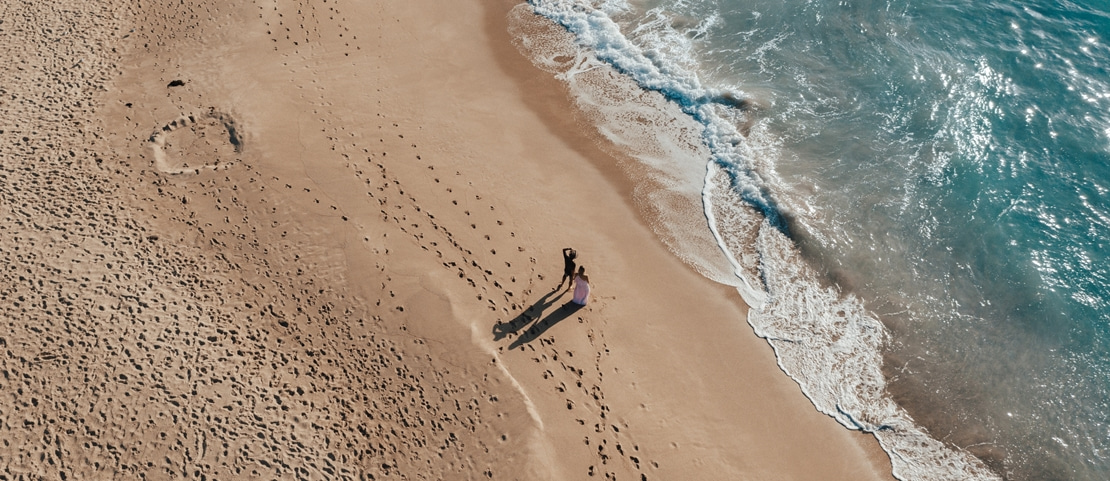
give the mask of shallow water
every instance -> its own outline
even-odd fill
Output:
[[[725,262],[676,240],[671,246],[715,279],[735,284],[755,308],[748,322],[776,348],[782,368],[798,380],[817,408],[849,427],[874,431],[888,451],[896,452],[895,473],[903,479],[1110,479],[1110,272],[1106,239],[1110,231],[1110,38],[1110,6],[1086,3],[1020,2],[676,0],[578,2],[533,0],[534,10],[566,27],[578,39],[578,64],[562,75],[579,98],[593,98],[600,81],[575,81],[596,63],[613,68],[646,90],[658,92],[702,144],[677,152],[631,153],[672,177],[698,179],[703,211],[675,213],[670,223],[700,223],[729,257]],[[630,127],[613,128],[635,106],[615,101],[590,117],[612,141],[630,140]],[[674,125],[656,121],[645,128],[673,131]]]

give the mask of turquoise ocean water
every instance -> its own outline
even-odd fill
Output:
[[[670,222],[703,229],[719,251],[718,257],[696,254],[704,245],[671,239],[672,248],[717,280],[734,284],[754,308],[747,322],[775,348],[781,367],[799,382],[816,407],[850,428],[874,432],[889,453],[900,479],[1110,480],[1110,15],[1110,3],[1028,1],[532,0],[529,8],[573,33],[576,53],[546,58],[581,99],[597,99],[598,81],[585,82],[602,65],[665,100],[656,122],[644,106],[579,100],[594,107],[593,122],[617,144],[638,145],[620,119],[636,118],[641,128],[687,140],[683,155],[632,153],[673,178],[696,179],[698,210],[673,209]]]

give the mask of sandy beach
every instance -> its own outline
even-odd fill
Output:
[[[873,437],[846,429],[816,410],[796,384],[778,369],[772,349],[745,323],[746,308],[736,291],[706,279],[671,254],[644,221],[627,175],[575,113],[562,85],[519,54],[507,29],[511,0],[408,1],[258,0],[234,6],[209,0],[143,2],[66,0],[47,4],[22,1],[0,7],[0,310],[0,479],[586,479],[657,480],[702,479],[849,480],[892,479],[890,462]],[[564,247],[575,247],[593,285],[589,305],[574,309],[560,283]]]

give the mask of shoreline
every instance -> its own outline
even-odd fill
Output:
[[[691,334],[684,327],[663,320],[656,335],[672,341],[679,339],[690,342],[684,346],[652,346],[661,349],[672,349],[672,363],[679,364],[691,353],[701,353],[708,346],[719,355],[718,359],[692,361],[703,378],[694,382],[705,390],[688,391],[670,384],[670,380],[681,378],[684,374],[676,372],[656,380],[658,392],[669,392],[671,397],[682,397],[682,392],[704,392],[716,394],[717,400],[702,408],[709,412],[737,402],[726,389],[708,387],[723,379],[733,379],[736,385],[750,384],[753,377],[780,390],[777,395],[798,403],[790,403],[790,409],[798,409],[814,416],[799,415],[808,423],[827,424],[821,429],[831,427],[833,436],[822,441],[840,444],[846,441],[861,451],[844,456],[850,457],[865,453],[869,466],[862,465],[847,478],[893,479],[888,456],[871,435],[848,430],[815,409],[794,381],[778,368],[771,346],[756,336],[746,321],[747,307],[735,288],[714,282],[699,274],[666,249],[644,219],[651,207],[632,200],[636,188],[629,176],[632,172],[620,163],[635,162],[627,159],[613,159],[621,152],[610,145],[605,149],[596,148],[585,156],[622,198],[638,228],[638,235],[651,237],[654,249],[650,258],[663,260],[669,273],[684,273],[682,284],[690,286],[690,299],[707,300],[694,293],[716,292],[712,308],[690,304],[678,310],[684,313],[715,312],[732,312],[728,317],[713,320],[709,325],[698,324],[699,332]],[[529,95],[527,102],[544,120],[550,131],[577,144],[605,142],[592,126],[585,126],[570,99],[565,84],[536,68],[513,48],[506,47],[504,64],[512,65],[506,68],[529,93],[538,91],[559,92],[558,96],[545,102],[537,102]],[[753,430],[763,430],[761,441],[751,440],[743,447],[737,446],[738,451],[771,440],[794,446],[805,444],[804,440],[772,432],[775,428],[758,423],[746,426]],[[731,361],[750,365],[753,371],[739,377],[721,370],[719,361]],[[625,365],[671,364],[652,355],[640,357],[630,355],[620,361]],[[812,477],[818,474],[826,479],[836,479],[835,471],[810,471],[800,466],[799,473],[789,475],[779,472],[774,475]],[[726,448],[714,454],[722,465],[736,466],[745,464],[731,457]],[[491,16],[492,36],[506,32],[504,17]],[[756,458],[773,459],[784,446],[773,446]],[[744,407],[732,414],[728,428],[734,428],[746,424],[738,418]],[[713,438],[718,445],[728,445],[729,433],[719,432]],[[668,289],[654,286],[659,298],[677,297]],[[734,355],[721,354],[731,349],[740,351],[753,350],[754,354]],[[798,461],[768,462],[780,469]],[[621,333],[631,337],[641,337],[626,325]],[[636,339],[646,345],[661,341],[657,339]],[[730,474],[741,477],[750,474],[743,469]],[[805,436],[831,434],[820,429]],[[652,313],[625,317],[627,318],[652,317]],[[531,87],[532,82],[544,86],[540,88]],[[714,341],[704,345],[697,344],[710,339]],[[835,434],[848,434],[844,438],[840,438]],[[518,2],[504,1],[509,6]],[[767,406],[769,412],[777,409]]]
[[[68,188],[111,187],[97,198],[56,197],[21,169],[6,170],[15,200],[35,205],[35,224],[4,220],[5,238],[20,239],[21,254],[3,249],[13,291],[3,294],[5,316],[21,321],[3,341],[12,354],[0,366],[29,380],[5,407],[4,433],[28,442],[5,448],[8,472],[88,477],[143,473],[156,477],[204,473],[210,478],[280,476],[565,479],[610,475],[625,479],[769,478],[780,479],[891,479],[889,461],[873,437],[846,429],[817,411],[777,365],[769,345],[751,332],[739,294],[694,272],[668,251],[637,211],[633,182],[577,117],[559,81],[532,66],[512,45],[505,17],[517,1],[470,0],[448,6],[393,2],[306,4],[289,1],[231,7],[208,1],[186,7],[116,3],[133,21],[114,37],[97,31],[103,44],[124,51],[122,69],[97,97],[97,112],[70,111],[101,129],[70,177],[54,179]],[[592,301],[578,312],[559,309],[569,296],[552,291],[560,271],[559,250],[575,246],[595,285]],[[88,233],[49,203],[79,208],[98,228]],[[58,293],[12,278],[19,267],[58,287]],[[28,151],[8,152],[4,163],[33,162]],[[87,133],[43,149],[78,148]],[[58,242],[34,227],[41,223],[69,237]],[[38,130],[62,131],[62,121],[41,120]],[[23,99],[46,92],[19,83]],[[44,258],[63,261],[56,271],[35,263]],[[46,431],[68,433],[44,445]],[[27,36],[37,46],[54,39]],[[110,20],[92,21],[112,33]]]
[[[781,235],[758,226],[764,216],[753,212],[752,201],[740,199],[729,185],[738,182],[748,188],[759,179],[735,180],[710,164],[701,193],[709,221],[714,223],[711,250],[725,250],[732,254],[727,262],[705,258],[706,241],[688,233],[678,243],[668,220],[692,218],[687,211],[661,215],[639,202],[640,213],[676,255],[710,279],[735,286],[734,272],[719,272],[715,266],[732,264],[742,278],[741,297],[758,305],[769,300],[772,307],[753,311],[747,323],[774,348],[779,367],[797,382],[818,411],[825,413],[847,428],[872,431],[889,453],[898,477],[997,478],[986,463],[998,468],[1004,453],[978,442],[954,443],[946,437],[935,438],[908,415],[883,387],[889,379],[882,377],[882,341],[876,333],[887,332],[874,314],[845,305],[835,292],[796,291],[827,286],[818,274],[807,271],[803,245],[797,244],[783,226]],[[679,66],[676,74],[656,72],[657,63],[673,67],[682,61],[665,55],[642,59],[638,47],[629,43],[604,14],[587,7],[567,9],[562,1],[542,2],[544,14],[596,45],[592,48],[579,48],[577,34],[556,43],[571,45],[553,48],[521,46],[521,51],[540,68],[564,79],[584,117],[595,120],[599,132],[629,151],[625,163],[650,172],[645,176],[664,178],[655,188],[680,198],[678,211],[691,189],[674,188],[674,180],[683,181],[673,165],[695,165],[711,154],[698,152],[675,131],[692,130],[680,121],[694,116],[693,129],[710,138],[714,158],[738,154],[736,136],[729,138],[729,122],[704,111],[673,107],[703,98],[701,87],[677,88],[677,95],[668,86],[694,74]],[[751,292],[749,281],[763,277],[768,292]],[[736,135],[757,121],[742,115]],[[853,320],[847,330],[836,320],[847,312]],[[535,36],[544,40],[559,36],[543,31]],[[626,172],[641,190],[642,177]],[[659,40],[645,40],[652,53]],[[747,163],[734,159],[732,165],[742,170]],[[531,34],[524,32],[522,44],[529,45]],[[812,304],[832,306],[820,313]],[[730,220],[722,224],[713,221],[718,215]],[[661,202],[668,210],[675,210],[675,203]],[[983,434],[972,427],[972,438]],[[683,145],[688,147],[668,150],[670,145]],[[801,265],[802,275],[791,270]],[[845,345],[852,354],[844,358]],[[670,39],[681,46],[682,39]],[[896,425],[905,429],[887,429]]]

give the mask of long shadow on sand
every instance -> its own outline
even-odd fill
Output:
[[[557,288],[546,294],[535,303],[511,321],[496,324],[493,328],[494,340],[500,340],[510,335],[519,333],[519,337],[510,345],[508,349],[514,349],[535,339],[541,335],[554,325],[577,312],[582,306],[568,301],[557,308],[546,316],[542,313],[562,298],[566,291]]]
[[[493,328],[494,340],[500,340],[509,335],[514,334],[530,323],[542,317],[543,311],[547,309],[566,293],[557,287],[543,296],[539,300],[516,317],[510,321],[496,324]]]

